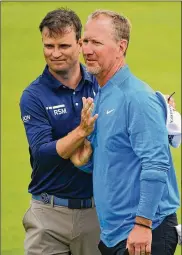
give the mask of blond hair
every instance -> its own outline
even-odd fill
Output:
[[[130,39],[131,24],[128,18],[125,17],[116,12],[108,10],[104,10],[100,9],[102,10],[97,10],[92,13],[88,16],[88,20],[92,19],[96,19],[101,16],[105,16],[111,19],[111,20],[113,27],[113,31],[114,39],[117,41],[124,39],[128,41],[127,46],[128,47]],[[126,50],[125,53],[126,55]]]

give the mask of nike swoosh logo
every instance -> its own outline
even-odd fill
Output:
[[[113,110],[107,110],[106,114],[108,114],[114,111],[116,109],[111,109]]]

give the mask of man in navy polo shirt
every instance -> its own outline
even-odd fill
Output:
[[[92,132],[94,123],[97,117],[90,117],[93,106],[92,99],[96,95],[98,88],[95,78],[86,71],[84,66],[79,63],[79,55],[81,51],[80,39],[82,26],[79,18],[72,10],[58,9],[47,14],[39,26],[42,36],[44,54],[47,64],[42,74],[24,90],[20,102],[21,114],[29,144],[30,162],[33,170],[29,187],[29,191],[32,195],[32,199],[31,206],[24,216],[23,223],[26,232],[25,245],[25,251],[27,255],[54,254],[71,255],[98,255],[100,253],[97,247],[99,240],[99,226],[95,210],[93,198],[92,179],[92,175],[83,172],[76,168],[69,159],[74,150],[83,142],[84,138]]]

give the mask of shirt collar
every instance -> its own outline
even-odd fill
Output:
[[[65,88],[70,89],[67,87],[55,78],[50,72],[48,68],[48,66],[47,64],[42,74],[42,78],[47,80],[46,85],[48,85],[51,89],[55,89],[56,90],[61,88]],[[83,85],[86,81],[91,82],[92,82],[92,79],[91,74],[88,73],[85,66],[82,64],[80,64],[80,68],[82,76],[82,78],[80,82],[75,90],[77,91],[81,90],[81,89]]]
[[[86,82],[87,81],[91,83],[93,83],[91,74],[87,72],[86,67],[82,64],[80,64],[80,68],[82,76],[82,78],[80,82],[76,88],[75,91],[80,91]]]
[[[110,85],[114,85],[116,86],[124,82],[124,80],[128,78],[131,74],[130,70],[127,64],[124,65],[124,66],[117,71],[114,75],[104,86],[100,88],[101,91],[105,90],[108,87],[110,87]]]
[[[92,75],[87,71],[85,66],[82,64],[80,64],[81,72],[82,72],[82,76],[85,82],[85,80],[86,80],[90,82],[92,82]]]

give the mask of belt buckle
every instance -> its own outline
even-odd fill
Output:
[[[48,204],[49,202],[49,195],[46,193],[41,193],[41,198],[44,204]]]

